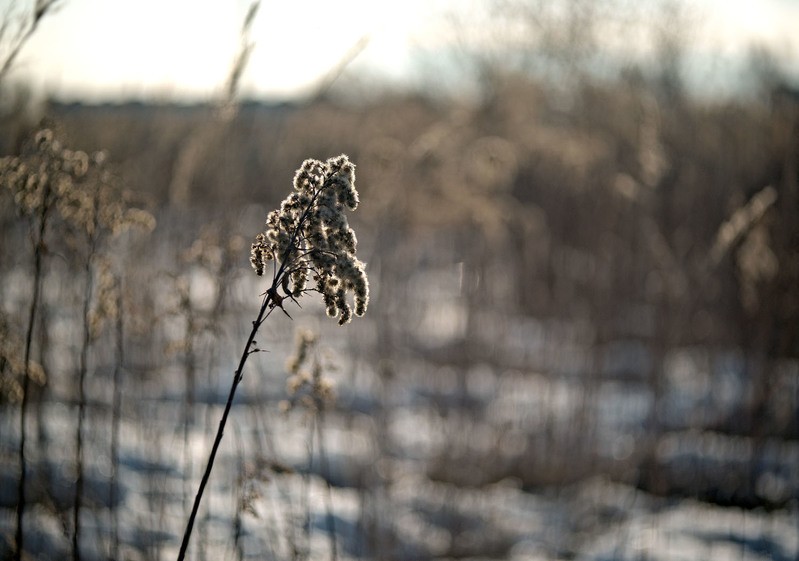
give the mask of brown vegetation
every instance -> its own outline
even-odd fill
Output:
[[[278,363],[267,355],[245,378],[242,363],[256,347],[253,330],[233,382],[243,384],[234,413],[239,415],[221,470],[229,479],[214,489],[236,494],[233,532],[226,533],[222,500],[191,513],[200,528],[193,554],[202,559],[231,534],[240,559],[257,532],[246,533],[246,517],[264,516],[267,495],[292,498],[260,521],[272,558],[304,559],[312,555],[310,490],[319,477],[325,484],[326,529],[332,535],[331,556],[406,559],[439,556],[509,556],[515,534],[480,535],[484,513],[455,508],[518,487],[528,493],[550,488],[579,495],[598,477],[656,496],[691,497],[712,504],[790,510],[799,486],[794,463],[799,431],[799,101],[791,87],[771,85],[767,97],[713,101],[694,99],[679,85],[671,58],[654,80],[630,69],[611,80],[592,79],[579,71],[585,51],[563,45],[555,49],[571,70],[569,92],[524,72],[478,65],[483,87],[474,100],[396,92],[356,101],[332,88],[311,101],[276,105],[228,100],[228,106],[127,103],[94,106],[51,102],[43,109],[61,141],[37,173],[46,194],[32,202],[18,162],[34,168],[41,132],[19,111],[0,122],[0,233],[0,402],[3,466],[19,492],[6,506],[37,521],[58,521],[79,557],[79,530],[110,517],[114,535],[97,538],[97,552],[118,558],[156,559],[172,555],[204,452],[195,435],[213,433],[225,373],[261,294],[261,316],[293,295],[287,284],[259,285],[248,276],[246,239],[263,230],[264,210],[277,207],[298,165],[307,158],[346,153],[357,166],[360,212],[353,219],[372,289],[366,324],[306,341],[336,340],[345,355],[336,393],[316,356],[312,375],[300,374],[298,354],[285,392]],[[420,538],[421,552],[403,542],[399,505],[439,524],[447,539]],[[354,489],[358,503],[356,538],[350,538],[334,516],[334,489]],[[120,476],[146,472],[145,513],[129,510]],[[279,324],[259,347],[276,352],[291,345],[290,324]],[[62,421],[76,417],[75,445],[65,453],[52,439]],[[150,235],[118,232],[126,219],[153,225],[141,207],[147,207],[159,224]],[[287,444],[305,438],[309,465],[283,460]],[[323,428],[345,434],[337,448],[323,446]],[[253,259],[263,273],[269,224]],[[314,307],[290,315],[316,326]],[[284,425],[276,416],[287,399],[310,407],[287,407]],[[72,475],[79,484],[76,492],[61,489]],[[577,556],[577,544],[556,551]],[[606,524],[597,505],[595,527]]]

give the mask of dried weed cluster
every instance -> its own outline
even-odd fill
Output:
[[[52,129],[44,127],[37,131],[23,144],[19,155],[0,158],[0,189],[10,196],[14,211],[29,224],[34,260],[34,284],[38,290],[43,276],[43,260],[49,255],[62,249],[50,247],[63,241],[69,254],[76,252],[97,266],[98,289],[88,312],[91,339],[97,338],[105,320],[116,318],[116,284],[107,247],[102,246],[101,237],[112,237],[131,227],[152,231],[156,222],[149,212],[130,206],[119,187],[117,179],[109,168],[105,152],[88,153],[67,148]],[[2,396],[14,401],[20,400],[24,391],[18,379],[27,377],[42,385],[46,378],[43,368],[28,357],[30,342],[18,336],[4,336],[0,356]],[[38,296],[32,307],[38,307]]]
[[[263,276],[268,262],[273,264],[272,284],[263,294],[263,300],[233,377],[229,394],[187,524],[177,561],[185,558],[201,501],[211,473],[237,389],[243,378],[244,367],[249,357],[259,351],[255,337],[261,325],[276,307],[288,314],[283,305],[285,299],[295,300],[305,292],[314,290],[306,288],[310,277],[316,282],[316,290],[322,294],[328,315],[339,316],[339,325],[349,322],[353,312],[347,299],[347,292],[354,292],[355,315],[364,315],[368,304],[368,283],[363,263],[355,257],[356,237],[348,223],[345,210],[355,210],[358,204],[358,195],[355,189],[355,167],[345,155],[322,161],[307,159],[297,171],[294,178],[294,190],[282,203],[280,208],[267,214],[265,231],[258,234],[251,246],[250,261],[257,275]],[[322,375],[323,369],[321,362],[315,360],[309,373],[301,369],[307,360],[315,338],[303,333],[298,341],[298,351],[288,368],[292,376],[289,381],[289,392],[293,402],[301,400],[314,411],[321,412],[323,403],[332,398],[332,384]]]
[[[20,156],[0,158],[0,186],[10,190],[18,213],[24,216],[45,218],[55,208],[59,215],[69,226],[93,238],[103,231],[116,234],[131,226],[151,230],[155,227],[155,221],[151,214],[143,210],[130,207],[119,189],[115,178],[106,165],[107,155],[102,151],[91,154],[66,148],[55,136],[51,129],[42,128],[25,145]]]
[[[339,316],[339,324],[343,325],[351,320],[353,311],[347,300],[347,292],[354,292],[354,314],[360,316],[365,313],[369,298],[369,287],[363,263],[355,255],[357,242],[354,232],[349,226],[345,210],[356,210],[359,200],[355,185],[355,167],[344,154],[323,162],[312,159],[307,159],[297,171],[294,178],[294,190],[282,203],[279,209],[267,215],[265,231],[257,235],[251,249],[251,264],[259,276],[263,275],[268,261],[280,262],[275,268],[274,280],[283,288],[283,296],[273,289],[270,294],[274,305],[280,305],[285,297],[295,299],[305,292],[310,274],[316,285],[316,290],[322,295],[327,313],[331,317]]]

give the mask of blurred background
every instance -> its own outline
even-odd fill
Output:
[[[369,311],[343,328],[327,318],[315,293],[265,323],[258,338],[261,351],[250,358],[189,550],[191,559],[505,559],[658,560],[799,559],[799,37],[799,3],[791,1],[563,0],[265,2],[0,1],[0,551],[5,559],[174,559],[240,354],[266,287],[249,266],[249,244],[287,193],[301,161],[346,153],[355,164],[361,205],[350,217],[372,288]],[[299,327],[316,333],[308,364],[335,387],[335,399],[324,403],[286,370]]]

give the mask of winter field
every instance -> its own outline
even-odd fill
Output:
[[[719,428],[740,412],[747,397],[744,358],[737,348],[678,347],[665,355],[658,435],[651,434],[653,395],[645,374],[652,366],[652,350],[633,338],[597,345],[595,328],[586,322],[509,313],[474,305],[464,264],[430,246],[438,258],[409,270],[405,279],[371,270],[374,307],[387,289],[405,304],[339,328],[316,301],[272,319],[258,338],[262,349],[247,367],[199,520],[190,555],[194,559],[392,558],[567,559],[795,559],[799,553],[799,516],[795,504],[799,480],[799,445],[792,439],[735,435]],[[174,559],[248,325],[258,305],[259,281],[238,255],[227,272],[212,269],[226,260],[210,235],[203,240],[208,263],[185,264],[176,276],[161,273],[177,266],[163,251],[194,226],[189,224],[161,240],[157,232],[133,245],[151,269],[131,269],[126,295],[148,303],[148,320],[123,322],[121,348],[111,327],[91,345],[86,382],[80,548],[84,559]],[[51,374],[28,413],[26,543],[32,558],[50,559],[69,554],[75,491],[76,351],[82,345],[79,310],[83,282],[56,264],[44,282],[48,346],[41,358]],[[288,411],[286,358],[293,353],[295,328],[312,329],[337,397],[320,412],[298,403]],[[18,406],[2,409],[2,522],[6,557],[11,555],[18,481]],[[5,309],[23,308],[32,295],[23,268],[6,272]],[[796,361],[784,361],[778,370],[781,406],[796,409],[798,370]],[[484,282],[501,283],[502,271],[488,267]],[[184,218],[163,213],[157,222],[173,225]],[[259,212],[246,208],[242,220]]]
[[[671,1],[654,11],[618,2],[477,2],[477,28],[456,17],[420,60],[421,85],[380,83],[349,65],[369,43],[366,38],[304,95],[282,102],[246,98],[240,82],[247,71],[259,2],[249,5],[223,94],[205,103],[148,97],[91,104],[33,91],[14,76],[20,54],[62,3],[40,0],[28,11],[0,13],[0,559],[97,561],[360,560],[798,561],[799,543],[799,90],[778,52],[753,45],[739,90],[725,97],[689,88],[690,14]],[[695,68],[691,80],[710,78]]]

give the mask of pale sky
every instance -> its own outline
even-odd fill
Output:
[[[136,97],[156,94],[167,98],[186,94],[199,98],[216,94],[222,89],[241,42],[240,30],[250,4],[248,0],[64,0],[61,8],[46,19],[19,59],[17,73],[27,75],[51,92],[90,93]],[[263,0],[250,33],[255,48],[242,81],[242,92],[258,95],[284,96],[311,87],[342,60],[361,41],[368,37],[368,44],[358,58],[358,64],[365,65],[397,78],[407,72],[409,43],[428,32],[431,17],[439,12],[439,2],[428,0],[404,0],[400,2],[384,2],[372,0],[305,0],[285,1]]]
[[[58,11],[48,16],[17,61],[16,75],[61,98],[178,98],[207,99],[220,94],[240,43],[240,28],[250,3],[246,0],[63,0]],[[309,90],[360,41],[368,37],[368,44],[355,61],[356,66],[397,80],[412,74],[412,52],[441,42],[447,13],[465,11],[478,0],[299,0],[287,1],[263,0],[249,37],[256,46],[242,82],[242,93],[247,96],[283,97]],[[684,3],[701,18],[701,33],[695,38],[697,48],[725,57],[741,57],[752,41],[769,45],[795,69],[799,61],[799,0],[698,0]],[[17,7],[28,7],[33,1],[16,0]],[[14,0],[0,0],[0,6],[7,6]]]

